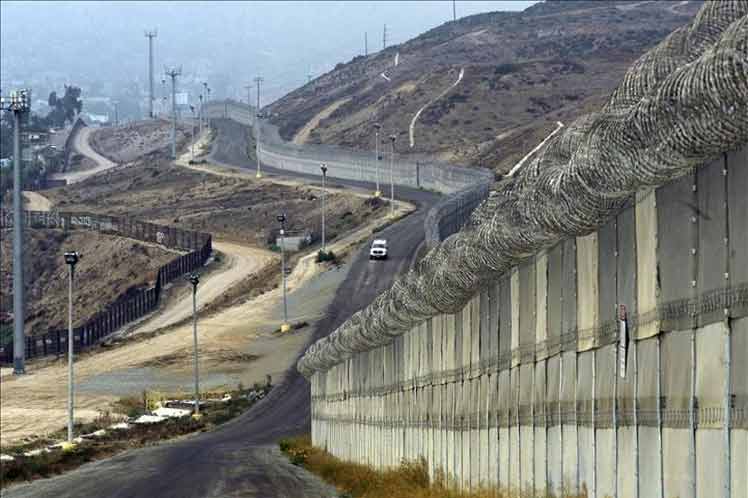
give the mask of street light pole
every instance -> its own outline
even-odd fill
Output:
[[[199,135],[202,136],[203,130],[203,96],[201,93],[199,96],[200,105],[199,103]]]
[[[254,78],[257,86],[256,97],[256,118],[255,122],[256,150],[257,169],[256,178],[261,178],[260,149],[261,124],[260,101],[260,86],[264,79],[259,76]]]
[[[391,144],[390,172],[391,193],[390,198],[390,212],[391,216],[394,216],[394,172],[393,174],[394,166],[394,150],[396,138],[394,134],[390,136]]]
[[[13,152],[14,161],[13,178],[13,288],[14,338],[13,342],[14,374],[19,375],[25,373],[25,302],[23,251],[23,233],[22,196],[23,176],[21,160],[20,135],[22,116],[30,111],[30,91],[26,89],[12,92],[8,98],[0,98],[0,109],[12,112],[14,117]]]
[[[72,443],[73,439],[74,403],[74,348],[73,325],[73,287],[75,266],[81,257],[78,252],[65,252],[64,258],[69,267],[69,283],[68,330],[68,412],[67,439],[68,443]]]
[[[189,276],[189,280],[193,287],[193,341],[194,349],[193,353],[194,363],[194,375],[195,397],[195,415],[199,417],[199,405],[200,401],[199,380],[198,351],[197,319],[196,298],[197,287],[199,282],[199,278],[198,274],[194,273]]]
[[[281,326],[281,332],[287,332],[290,330],[290,326],[288,322],[287,297],[286,275],[285,256],[285,225],[286,217],[284,213],[282,213],[277,216],[277,220],[280,224],[281,254],[282,290],[283,300],[283,322]]]
[[[378,123],[374,123],[375,133],[375,158],[376,180],[376,186],[375,197],[381,197],[380,185],[379,164],[379,132],[382,126]]]
[[[180,76],[182,72],[181,67],[177,67],[179,68],[166,69],[165,74],[171,78],[172,86],[172,129],[171,133],[172,145],[172,159],[176,159],[176,101],[175,97],[176,93],[176,80],[177,76]]]
[[[195,132],[195,110],[194,106],[190,105],[190,109],[192,114],[191,131],[191,158],[194,162],[194,154]]]
[[[328,169],[326,164],[322,162],[321,166],[322,176],[322,189],[323,187],[322,196],[322,228],[321,232],[322,236],[322,252],[325,253],[326,251],[325,223],[326,194],[326,174]]]

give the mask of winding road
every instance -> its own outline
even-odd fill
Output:
[[[79,182],[93,175],[117,166],[117,164],[95,151],[89,142],[90,136],[96,129],[89,127],[82,127],[74,138],[73,148],[82,154],[94,160],[97,166],[91,169],[58,174],[54,175],[54,179],[63,179],[67,180],[68,184]]]
[[[307,381],[292,366],[281,384],[277,385],[268,396],[245,414],[213,431],[195,435],[175,442],[129,451],[109,459],[87,465],[64,475],[10,488],[2,495],[8,498],[33,497],[128,498],[133,497],[186,498],[195,497],[319,498],[337,496],[334,490],[310,474],[290,464],[278,451],[276,443],[281,437],[310,432],[310,389]],[[379,262],[369,262],[366,246],[354,256],[347,278],[340,286],[326,314],[318,323],[307,345],[328,334],[355,312],[369,304],[378,294],[390,286],[397,275],[407,271],[424,239],[423,223],[426,212],[441,196],[430,192],[399,187],[397,196],[419,207],[416,212],[383,230],[380,235],[390,241],[390,259]],[[232,121],[216,119],[217,135],[210,158],[224,166],[251,170],[256,166],[244,155],[248,145],[248,128]],[[319,181],[318,177],[262,167],[265,174]],[[336,184],[373,191],[373,183],[337,180]]]

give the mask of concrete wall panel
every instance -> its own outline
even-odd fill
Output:
[[[577,238],[577,286],[578,290],[577,305],[577,321],[579,330],[578,347],[579,351],[586,351],[594,346],[594,334],[595,328],[599,323],[598,274],[598,243],[597,232],[587,236]]]
[[[657,274],[657,208],[655,191],[637,193],[635,209],[636,229],[637,283],[637,310],[639,319],[636,334],[638,338],[644,338],[651,337],[659,333],[659,323],[657,312],[659,289]]]

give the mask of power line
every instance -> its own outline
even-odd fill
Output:
[[[149,53],[149,92],[148,115],[150,119],[154,119],[153,108],[154,94],[153,71],[153,38],[157,37],[157,30],[155,29],[152,31],[145,31],[145,35],[148,39]]]

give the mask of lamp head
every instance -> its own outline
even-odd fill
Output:
[[[321,166],[321,170],[324,176],[324,173],[325,175],[328,169],[327,165],[324,163],[322,163]]]
[[[192,287],[197,287],[197,286],[199,282],[199,275],[196,273],[191,273],[188,278],[189,282],[194,286]]]
[[[64,255],[65,263],[69,265],[74,266],[78,262],[80,258],[80,254],[77,252],[65,252]]]

